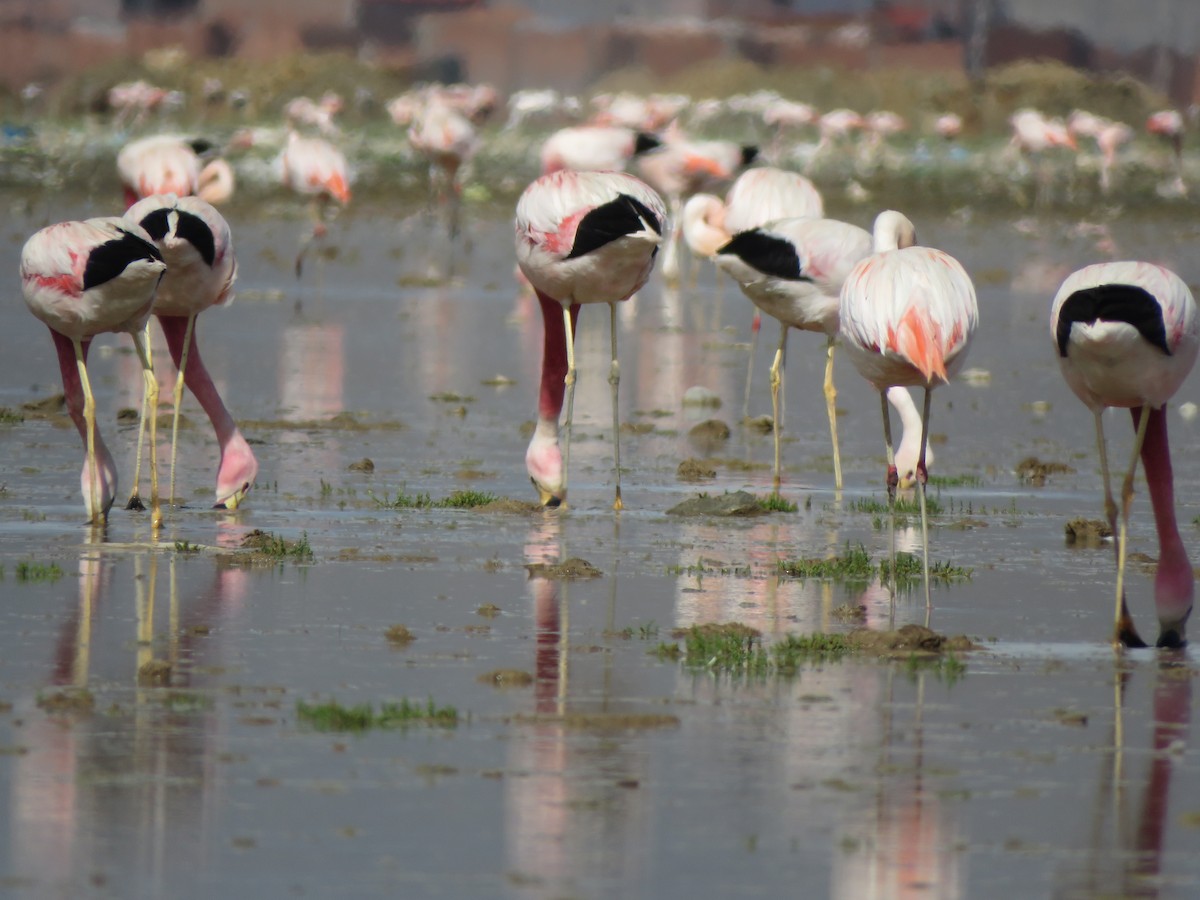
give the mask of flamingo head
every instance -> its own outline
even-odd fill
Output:
[[[557,422],[552,432],[550,429],[543,430],[539,421],[539,427],[536,431],[526,452],[526,465],[531,481],[538,493],[540,503],[543,507],[555,508],[564,504],[566,499],[566,490],[563,477],[563,459],[557,436]]]
[[[114,502],[118,484],[116,468],[109,454],[102,447],[97,447],[96,472],[96,491],[93,495],[93,483],[90,467],[86,459],[81,474],[81,489],[89,519],[94,524],[101,524],[106,520],[109,511]]]
[[[235,432],[222,451],[217,483],[215,508],[219,509],[236,510],[244,501],[255,482],[258,468],[257,460],[245,439],[239,432]]]

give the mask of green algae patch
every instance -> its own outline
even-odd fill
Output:
[[[424,704],[411,701],[406,698],[398,702],[386,702],[381,704],[378,711],[369,703],[346,707],[335,700],[317,704],[309,704],[302,701],[297,701],[296,712],[298,722],[317,731],[330,732],[362,732],[374,729],[389,729],[417,725],[452,727],[458,725],[459,715],[453,706],[438,707],[431,698]]]

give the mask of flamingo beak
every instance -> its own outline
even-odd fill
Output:
[[[228,497],[214,504],[214,509],[225,509],[231,511],[236,510],[244,501],[252,485],[248,482],[243,484],[241,488]]]
[[[902,491],[906,492],[914,489],[918,482],[914,471],[910,470],[899,476],[897,487],[898,491]]]
[[[1178,650],[1187,647],[1186,626],[1187,614],[1177,622],[1160,621],[1160,629],[1156,644],[1157,648]]]
[[[565,494],[561,495],[551,491],[539,484],[532,478],[530,479],[538,493],[540,505],[545,508],[552,509],[558,508],[565,504]]]

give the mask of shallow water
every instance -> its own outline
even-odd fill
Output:
[[[926,619],[919,591],[901,595],[893,612],[881,587],[781,578],[776,560],[825,556],[862,543],[877,560],[887,549],[887,530],[854,503],[883,497],[879,402],[843,358],[837,368],[845,491],[835,495],[822,397],[823,341],[801,333],[790,338],[785,490],[800,511],[745,520],[678,519],[665,510],[700,491],[770,491],[771,439],[739,426],[751,306],[703,266],[695,285],[670,293],[657,280],[619,312],[622,419],[654,427],[622,436],[625,512],[613,514],[606,314],[589,308],[581,318],[570,510],[554,514],[384,508],[372,498],[473,489],[530,501],[521,424],[533,418],[542,340],[538,307],[514,288],[510,225],[502,213],[469,222],[470,248],[448,246],[415,211],[365,201],[330,227],[329,251],[296,283],[290,269],[302,223],[280,198],[230,209],[241,265],[236,304],[201,317],[202,354],[260,458],[259,487],[238,513],[209,512],[217,450],[197,404],[185,399],[178,492],[190,505],[171,510],[155,551],[146,516],[115,510],[104,537],[82,526],[79,439],[61,416],[0,425],[0,796],[0,887],[16,896],[646,896],[1194,896],[1200,888],[1200,763],[1188,743],[1195,667],[1188,654],[1111,653],[1112,550],[1065,544],[1064,521],[1102,513],[1091,417],[1060,379],[1047,327],[1049,300],[1068,271],[1103,257],[1068,221],[1014,223],[963,214],[916,217],[923,241],[956,254],[978,282],[982,324],[968,362],[991,380],[941,389],[934,396],[935,474],[977,476],[970,486],[941,488],[930,558],[972,568],[971,580],[934,586],[933,628],[979,641],[964,672],[859,657],[807,666],[794,678],[715,675],[649,653],[678,626],[739,620],[769,636],[848,629],[838,608],[861,604],[872,629]],[[1,224],[0,269],[13,273],[13,297],[0,310],[0,405],[14,408],[58,390],[51,341],[14,295],[22,239],[46,222],[107,212],[97,200],[64,197],[14,209]],[[320,733],[298,720],[297,702],[413,700],[457,709],[458,726]],[[137,430],[115,416],[140,400],[136,361],[125,338],[105,337],[92,350],[100,422],[129,489]],[[1193,227],[1144,221],[1111,226],[1120,256],[1157,259],[1197,282]],[[1200,461],[1192,451],[1198,425],[1170,413],[1184,541],[1194,550]],[[733,426],[711,483],[678,482],[678,461],[705,454],[686,431],[711,415]],[[253,528],[312,545],[314,562],[251,563],[234,549]],[[584,557],[603,574],[581,582],[529,577],[526,564]],[[1153,637],[1152,577],[1135,563],[1129,590],[1134,616]],[[1074,467],[1038,488],[1018,482],[1013,466],[1028,455]],[[758,346],[753,414],[770,412],[765,373],[778,338],[769,324]],[[1131,531],[1131,551],[1157,554],[1148,500],[1139,489]],[[1112,459],[1127,460],[1132,438],[1126,415],[1107,417]],[[682,408],[684,390],[705,385],[724,401],[717,412]],[[479,678],[506,668],[528,673],[531,684],[497,689]],[[148,660],[170,663],[169,687],[138,681]],[[85,686],[92,706],[57,709],[51,700]],[[20,563],[57,564],[63,576],[37,580]],[[396,623],[416,637],[401,649],[383,636]],[[1177,401],[1198,399],[1194,375]],[[368,456],[373,474],[347,471]]]

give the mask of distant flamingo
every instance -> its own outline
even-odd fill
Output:
[[[932,389],[947,382],[961,368],[978,322],[978,307],[973,283],[959,262],[941,250],[915,246],[915,226],[901,213],[890,210],[879,213],[874,226],[874,253],[859,262],[845,280],[839,300],[840,330],[846,350],[856,368],[880,393],[887,456],[889,505],[894,519],[894,495],[898,480],[886,392],[892,386],[922,386],[925,390],[920,443],[916,471],[921,514],[924,584],[927,610],[929,606],[928,534],[925,495],[929,417]],[[890,551],[894,583],[895,557],[893,525]]]
[[[678,249],[682,237],[681,222],[682,207],[687,198],[715,184],[721,184],[733,178],[739,169],[753,161],[758,153],[757,147],[725,141],[691,141],[676,132],[664,135],[664,145],[637,156],[636,170],[653,189],[665,196],[668,204],[671,230],[666,242],[662,264],[663,277],[670,283],[677,283],[680,277]]]
[[[1160,545],[1160,556],[1155,578],[1155,599],[1160,628],[1156,646],[1176,648],[1186,644],[1186,622],[1192,608],[1194,575],[1176,523],[1165,405],[1192,370],[1200,343],[1200,321],[1190,289],[1175,273],[1151,263],[1126,261],[1090,265],[1069,275],[1054,298],[1050,324],[1064,378],[1073,391],[1093,412],[1105,492],[1105,511],[1115,533],[1117,508],[1111,490],[1102,416],[1105,407],[1130,407],[1136,434],[1132,459],[1122,487],[1120,528],[1117,549],[1117,572],[1114,644],[1144,647],[1126,606],[1124,587],[1128,521],[1139,454],[1143,463]]]
[[[132,337],[142,366],[148,407],[156,408],[158,391],[143,333],[166,264],[143,228],[113,217],[59,223],[35,232],[22,249],[20,270],[24,297],[29,310],[50,328],[57,353],[69,412],[86,446],[86,458],[80,482],[90,523],[103,526],[117,490],[117,469],[96,425],[95,403],[85,363],[92,338],[106,332],[128,332]],[[152,526],[158,528],[162,520],[157,488],[156,423],[151,416],[151,478]]]
[[[1009,146],[1029,160],[1034,172],[1036,187],[1035,200],[1040,203],[1046,199],[1052,175],[1047,154],[1058,148],[1065,148],[1075,152],[1078,148],[1075,136],[1061,119],[1047,117],[1039,111],[1027,108],[1017,111],[1010,119],[1012,134]]]
[[[258,465],[253,453],[224,404],[199,354],[195,332],[196,315],[209,308],[230,302],[237,269],[230,228],[216,208],[196,197],[153,196],[140,201],[127,211],[125,220],[139,224],[157,245],[167,266],[152,308],[161,325],[178,372],[174,392],[172,435],[170,498],[174,500],[178,426],[184,380],[212,422],[221,450],[215,508],[237,509],[255,481]],[[137,476],[128,508],[139,508]]]
[[[652,134],[624,127],[587,125],[562,128],[550,135],[541,146],[540,157],[543,174],[564,169],[580,171],[623,171],[631,159],[661,146],[662,142]]]
[[[619,370],[617,349],[616,304],[638,291],[649,278],[662,236],[666,213],[662,199],[648,186],[628,174],[607,172],[574,172],[566,170],[541,176],[526,188],[518,202],[515,222],[517,263],[537,292],[545,323],[544,350],[537,425],[526,455],[527,469],[544,506],[558,506],[566,501],[575,379],[574,332],[581,303],[609,303],[612,351],[609,379],[612,390],[614,465],[616,488],[614,509],[621,509],[618,399]],[[567,400],[565,453],[559,446],[559,421],[565,390]]]
[[[779,393],[785,368],[787,335],[790,328],[820,332],[826,335],[826,361],[824,391],[832,441],[836,488],[842,489],[842,478],[837,433],[833,370],[834,346],[838,329],[838,297],[843,281],[859,261],[871,253],[872,236],[863,229],[838,220],[815,218],[788,218],[738,233],[717,253],[717,264],[735,279],[754,304],[781,323],[780,343],[771,368],[772,403],[774,423],[774,490],[777,495],[781,485],[781,423]]]
[[[963,127],[963,121],[961,116],[955,113],[943,113],[936,118],[934,122],[934,131],[946,141],[956,140],[961,134]]]
[[[1172,148],[1175,177],[1167,190],[1171,195],[1182,196],[1186,193],[1186,187],[1183,179],[1182,152],[1185,125],[1183,117],[1178,110],[1167,109],[1155,112],[1148,117],[1146,124],[1147,131],[1166,140]]]
[[[284,148],[277,160],[282,182],[286,186],[300,194],[311,197],[310,214],[313,224],[312,231],[304,240],[296,258],[294,267],[297,279],[301,276],[304,256],[313,242],[326,234],[325,210],[331,199],[344,207],[350,202],[349,173],[344,154],[330,142],[320,138],[302,136],[294,131],[290,131]]]
[[[199,195],[211,203],[225,202],[232,195],[234,181],[232,169],[224,159],[213,160],[202,166],[201,154],[211,149],[211,145],[205,140],[190,140],[174,135],[155,135],[130,142],[120,150],[117,157],[117,169],[124,190],[127,207],[141,199],[156,194]]]
[[[445,103],[432,102],[422,110],[408,129],[407,136],[414,149],[428,160],[431,206],[447,210],[449,234],[452,238],[458,235],[461,198],[461,171],[478,149],[479,143],[475,127],[466,116]]]

